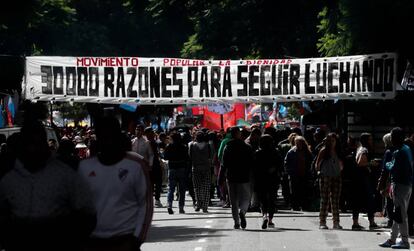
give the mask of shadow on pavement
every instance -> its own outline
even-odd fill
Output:
[[[294,231],[313,231],[308,229],[291,228],[279,228],[275,227],[277,228],[265,229],[246,229],[243,231],[252,232],[277,232]]]
[[[156,225],[152,225],[149,231],[148,236],[146,243],[163,242],[175,242],[194,241],[200,238],[206,238],[221,237],[225,235],[215,233],[220,230],[211,229],[180,226],[167,226],[161,227]]]
[[[189,218],[190,217],[184,218],[176,218],[158,219],[154,219],[152,220],[153,222],[168,221],[188,220],[192,220],[190,221],[197,220],[202,220],[221,219],[229,219],[233,217],[230,214],[229,216],[225,216],[211,217],[205,217]]]

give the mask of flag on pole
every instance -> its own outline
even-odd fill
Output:
[[[130,112],[135,112],[138,106],[138,104],[133,102],[128,103],[120,104],[120,108]]]
[[[11,96],[7,96],[8,100],[6,109],[7,113],[7,123],[9,126],[13,126],[13,120],[15,116],[15,109],[12,97]]]
[[[284,105],[280,104],[279,107],[279,113],[281,116],[282,117],[286,117],[288,113],[288,110]]]
[[[1,101],[0,106],[0,128],[3,128],[4,126],[3,110],[3,105]]]
[[[10,95],[8,98],[8,109],[10,113],[12,118],[14,119],[15,115],[15,109],[12,97]]]
[[[308,102],[304,101],[302,101],[302,106],[306,111],[311,112],[312,112],[312,111],[311,107],[310,107]]]

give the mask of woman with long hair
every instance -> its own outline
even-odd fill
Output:
[[[312,160],[312,156],[310,148],[303,136],[296,136],[294,139],[294,146],[290,149],[286,155],[285,160],[285,169],[289,176],[291,191],[291,201],[293,210],[298,211],[302,210],[306,205],[307,178],[310,176],[310,168]]]
[[[361,203],[359,206],[359,210],[353,212],[353,230],[360,230],[364,228],[359,225],[358,219],[359,213],[364,207],[367,211],[369,223],[369,229],[372,230],[378,228],[378,225],[374,222],[375,206],[375,193],[377,178],[374,171],[379,168],[379,162],[372,158],[373,140],[371,133],[362,133],[360,137],[360,145],[357,150],[356,157],[357,171],[359,178],[359,182],[362,190],[360,192],[363,196]]]
[[[188,151],[190,159],[192,163],[192,179],[194,187],[196,200],[196,207],[195,211],[198,212],[201,208],[205,214],[208,212],[208,208],[210,197],[211,175],[211,164],[212,152],[211,147],[206,140],[206,136],[204,132],[201,131],[197,132],[195,141],[189,143]]]
[[[326,223],[326,219],[328,215],[329,201],[331,202],[331,206],[333,218],[333,229],[342,229],[339,223],[340,222],[339,213],[339,201],[341,190],[341,172],[343,168],[343,163],[339,156],[339,149],[338,136],[334,133],[329,133],[322,148],[319,152],[316,162],[316,168],[320,175],[320,194],[321,198],[320,205],[320,229],[328,229]]]

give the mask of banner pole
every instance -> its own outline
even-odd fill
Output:
[[[221,129],[224,129],[224,115],[222,114],[220,114],[221,125]]]
[[[51,125],[49,126],[53,126],[53,101],[48,102],[50,103],[50,123]]]

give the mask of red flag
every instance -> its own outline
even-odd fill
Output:
[[[237,120],[240,119],[244,119],[245,115],[245,105],[241,103],[238,103],[234,105],[233,110],[223,115],[224,129],[226,129],[229,127],[236,126],[237,124]],[[220,130],[221,128],[221,119],[220,114],[213,112],[209,111],[206,106],[205,108],[204,106],[204,112],[203,127],[205,127],[214,130]]]
[[[224,115],[224,129],[226,129],[229,127],[236,126],[239,119],[244,119],[245,113],[245,108],[244,104],[240,103],[236,103],[238,104],[235,104],[233,109],[232,111],[225,114]]]
[[[203,107],[195,106],[191,108],[192,110],[192,114],[195,115],[202,115],[203,113]]]
[[[204,114],[202,126],[213,130],[220,130],[221,128],[221,119],[220,114],[209,111],[207,108],[204,108]]]
[[[7,109],[7,122],[9,126],[13,126],[13,121],[11,111],[10,113]]]

